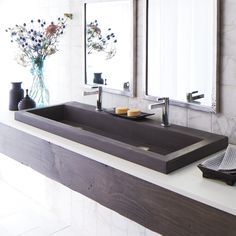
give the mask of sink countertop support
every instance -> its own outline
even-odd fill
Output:
[[[55,180],[109,208],[130,219],[152,230],[165,235],[214,235],[218,236],[225,235],[233,236],[236,230],[236,216],[220,210],[167,189],[125,172],[86,157],[80,154],[57,145],[52,142],[7,125],[0,123],[0,152],[14,159],[23,164],[28,166],[50,178]],[[165,177],[165,180],[178,178],[178,174],[165,175],[158,173],[159,178]],[[27,126],[21,126],[27,130]],[[44,136],[44,131],[41,135]]]

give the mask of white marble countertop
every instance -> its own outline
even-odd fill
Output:
[[[14,112],[6,111],[0,111],[0,122],[23,131],[30,134],[51,142],[67,149],[85,156],[89,158],[112,167],[137,177],[185,196],[206,204],[226,212],[236,215],[236,186],[230,186],[220,181],[208,179],[202,177],[202,172],[197,168],[197,164],[202,162],[205,159],[203,159],[187,166],[171,173],[167,175],[130,162],[120,158],[86,146],[47,132],[20,122],[15,120],[14,119]]]

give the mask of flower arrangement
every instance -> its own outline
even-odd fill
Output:
[[[48,25],[44,20],[39,19],[35,21],[31,20],[29,24],[24,23],[23,25],[15,25],[15,27],[6,29],[6,32],[9,32],[11,37],[11,42],[15,42],[18,44],[20,51],[17,62],[24,66],[30,65],[32,63],[39,63],[40,59],[44,59],[48,56],[54,54],[57,50],[58,38],[62,35],[66,26],[66,19],[62,18],[58,18],[58,22],[56,23],[52,22]]]
[[[48,91],[45,87],[43,79],[43,71],[44,61],[46,57],[56,53],[58,50],[58,42],[59,37],[63,34],[66,27],[66,22],[69,14],[65,14],[66,18],[58,18],[56,23],[52,22],[48,24],[44,20],[40,19],[36,20],[31,20],[29,24],[24,23],[21,25],[16,24],[14,27],[6,29],[6,32],[10,33],[11,38],[11,42],[16,43],[19,49],[19,53],[16,58],[18,63],[23,66],[31,66],[31,72],[34,77],[34,80],[31,87],[29,95],[34,99],[36,99],[36,102],[40,104],[40,103],[49,104],[49,95]]]
[[[87,25],[87,32],[86,30],[87,36],[87,46],[88,50],[87,52],[88,54],[92,54],[93,51],[100,52],[104,52],[106,55],[106,59],[110,59],[115,56],[116,52],[116,46],[117,40],[115,34],[111,32],[111,28],[108,28],[107,32],[104,35],[99,25],[97,20],[96,20],[88,24]]]

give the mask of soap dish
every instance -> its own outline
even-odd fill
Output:
[[[235,184],[236,180],[236,169],[224,170],[219,170],[227,152],[228,148],[227,149],[227,150],[222,152],[222,151],[214,155],[213,157],[209,158],[198,165],[198,168],[202,171],[203,175],[203,177],[213,179],[224,181],[226,184],[231,185],[231,186]]]
[[[114,116],[131,120],[141,120],[149,116],[151,116],[155,114],[153,113],[149,113],[141,112],[140,115],[136,116],[128,116],[125,114],[116,114],[115,112],[115,108],[111,109],[109,109],[103,110],[106,112]]]
[[[216,170],[215,170],[208,168],[201,164],[199,164],[198,167],[202,172],[203,173],[203,177],[212,179],[221,180],[225,182],[227,184],[231,186],[235,184],[236,180],[236,172],[234,173],[228,173]]]

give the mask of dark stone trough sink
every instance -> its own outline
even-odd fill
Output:
[[[76,102],[69,102],[63,104],[42,108],[38,108],[15,112],[15,119],[41,129],[99,150],[114,155],[118,157],[164,173],[169,173],[204,157],[227,147],[228,141],[227,137],[189,128],[173,125],[167,128],[162,127],[160,123],[150,119],[146,119],[139,121],[128,120],[113,116],[104,111],[100,112],[96,111],[94,106],[87,105]]]

